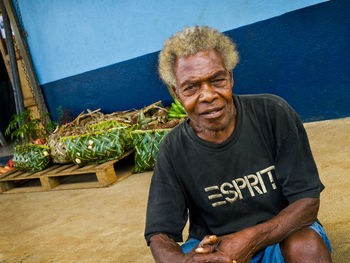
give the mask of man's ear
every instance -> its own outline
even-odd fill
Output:
[[[180,101],[179,98],[178,94],[177,89],[174,85],[171,85],[172,94],[174,97],[175,98],[179,101]]]
[[[168,90],[170,94],[174,99],[177,98],[176,89],[176,87],[172,85],[166,85]]]

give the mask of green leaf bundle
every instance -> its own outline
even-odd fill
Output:
[[[132,132],[132,134],[135,150],[135,166],[133,170],[134,173],[139,173],[153,170],[156,160],[159,148],[161,142],[164,137],[171,129],[156,129],[154,130],[137,130]]]
[[[75,136],[61,138],[61,142],[66,146],[67,150],[67,156],[76,164],[80,166],[88,164],[97,163],[101,163],[115,159],[120,157],[124,154],[126,147],[128,143],[128,136],[130,136],[130,132],[127,127],[120,127],[116,128],[112,128],[106,131],[101,131]]]
[[[25,145],[17,145],[14,150],[14,155],[13,159],[14,167],[18,170],[24,171],[37,172],[42,170],[50,163],[50,159],[49,152],[50,151],[49,147],[42,145],[27,144]]]

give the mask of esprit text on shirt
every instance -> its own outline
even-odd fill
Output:
[[[245,198],[244,197],[241,190],[247,188],[251,196],[253,197],[257,194],[261,195],[267,193],[266,186],[263,177],[267,179],[268,176],[268,181],[271,185],[273,190],[277,189],[272,173],[276,166],[271,166],[259,171],[254,174],[250,174],[241,178],[234,179],[230,182],[224,182],[221,186],[215,185],[204,188],[205,192],[209,193],[208,200],[213,201],[212,206],[215,207],[229,203],[233,203],[237,200],[241,200]],[[217,200],[220,199],[220,201]]]

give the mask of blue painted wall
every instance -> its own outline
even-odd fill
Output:
[[[273,93],[281,96],[289,102],[301,116],[304,121],[309,121],[350,116],[350,16],[350,1],[344,0],[337,0],[323,3],[288,13],[283,15],[225,32],[229,36],[235,39],[242,60],[234,71],[235,84],[234,93]],[[55,109],[61,105],[72,110],[76,114],[87,108],[93,109],[102,107],[105,112],[128,109],[133,107],[138,108],[161,99],[166,102],[171,101],[167,91],[157,75],[157,52],[139,57],[49,83],[42,86],[49,109],[55,119],[57,117]]]
[[[236,40],[241,56],[241,62],[234,72],[237,93],[270,93],[279,95],[287,100],[300,115],[304,121],[312,121],[350,116],[350,1],[344,0],[338,0],[295,11],[279,17],[227,32],[229,36]]]
[[[40,83],[43,84],[120,62],[160,50],[164,40],[174,33],[190,25],[209,25],[221,31],[225,31],[273,17],[299,8],[326,1],[324,0],[295,0],[291,1],[271,0],[223,0],[219,1],[205,0],[130,0],[126,1],[104,0],[47,0],[43,1],[23,0],[17,0],[25,28],[28,33],[28,42]]]

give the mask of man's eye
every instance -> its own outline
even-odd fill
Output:
[[[190,96],[195,94],[198,89],[198,85],[190,85],[185,87],[184,87],[182,91],[182,93],[186,96]]]
[[[212,81],[212,84],[215,86],[222,86],[226,85],[226,79],[216,79]]]
[[[191,86],[187,86],[184,88],[184,92],[190,93],[188,92],[194,92],[198,89],[198,85],[189,85]]]
[[[188,86],[184,88],[184,91],[194,89],[194,86]]]
[[[216,79],[212,81],[215,83],[221,83],[226,81],[226,79]]]

